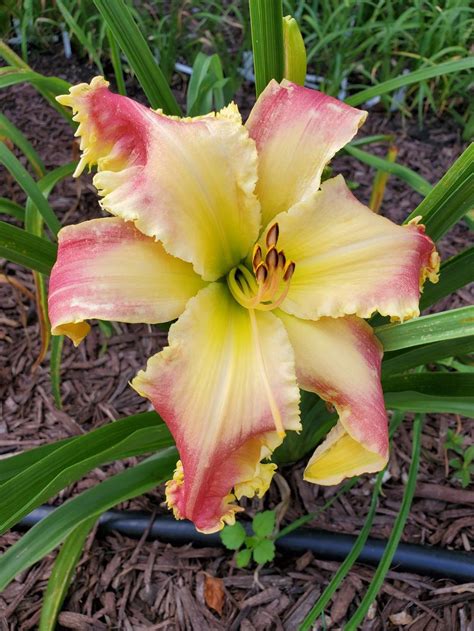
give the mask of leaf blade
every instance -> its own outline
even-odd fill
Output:
[[[3,590],[18,573],[32,565],[52,550],[72,532],[76,527],[97,516],[121,502],[151,490],[170,475],[175,465],[177,454],[174,447],[169,447],[152,457],[98,484],[60,506],[37,524],[3,554],[0,565],[0,590]]]
[[[96,6],[118,44],[126,56],[140,83],[149,101],[152,108],[162,108],[166,113],[181,116],[181,111],[160,67],[156,62],[126,3],[122,0],[116,0],[112,3],[105,0],[93,0]]]
[[[46,240],[30,234],[24,230],[0,220],[0,256],[15,263],[19,264],[44,274],[49,274],[57,256],[57,247]]]

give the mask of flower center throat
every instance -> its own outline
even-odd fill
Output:
[[[277,245],[279,234],[279,226],[276,222],[268,230],[266,236],[266,249],[264,253],[259,243],[254,246],[252,258],[252,272],[243,263],[232,269],[227,276],[227,281],[230,291],[237,302],[247,309],[256,309],[265,311],[277,308],[284,300],[288,293],[291,279],[295,270],[295,262],[287,260],[283,250],[278,250]]]

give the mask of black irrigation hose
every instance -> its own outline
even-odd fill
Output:
[[[193,543],[206,546],[223,546],[218,534],[205,535],[196,531],[192,523],[188,521],[177,521],[167,516],[156,516],[151,524],[152,515],[139,511],[112,511],[105,512],[100,519],[100,531],[105,532],[116,532],[134,538],[140,538],[148,528],[150,539],[157,539],[174,544]],[[461,552],[432,547],[401,543],[398,547],[392,562],[392,569],[439,578],[447,578],[460,582],[474,582],[474,555]],[[298,553],[310,550],[316,558],[333,561],[342,561],[350,553],[355,541],[355,536],[314,529],[300,528],[276,540],[277,550]],[[384,551],[386,541],[368,538],[357,562],[374,566],[378,564]],[[53,506],[44,506],[35,510],[19,522],[18,527],[29,529],[54,510]]]

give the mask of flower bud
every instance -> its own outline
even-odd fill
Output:
[[[283,22],[284,58],[284,78],[296,84],[303,85],[305,80],[307,63],[306,52],[304,42],[296,20],[290,16],[284,16]]]

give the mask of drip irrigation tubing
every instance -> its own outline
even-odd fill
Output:
[[[99,522],[99,533],[117,532],[132,538],[141,538],[147,530],[149,540],[157,539],[177,545],[192,543],[203,546],[224,547],[218,533],[206,535],[197,531],[189,520],[179,521],[167,516],[157,516],[141,511],[122,511],[110,510],[101,515]],[[474,582],[474,555],[435,547],[401,543],[398,547],[391,565],[391,569],[439,578],[448,578],[458,582]],[[353,547],[356,537],[352,535],[342,534],[317,529],[300,528],[276,540],[275,544],[279,552],[301,553],[310,550],[316,558],[333,561],[343,561]],[[375,566],[379,563],[386,545],[386,541],[369,538],[358,558],[359,563]],[[42,506],[31,513],[18,523],[17,527],[27,529],[32,527],[55,510],[53,506]]]

